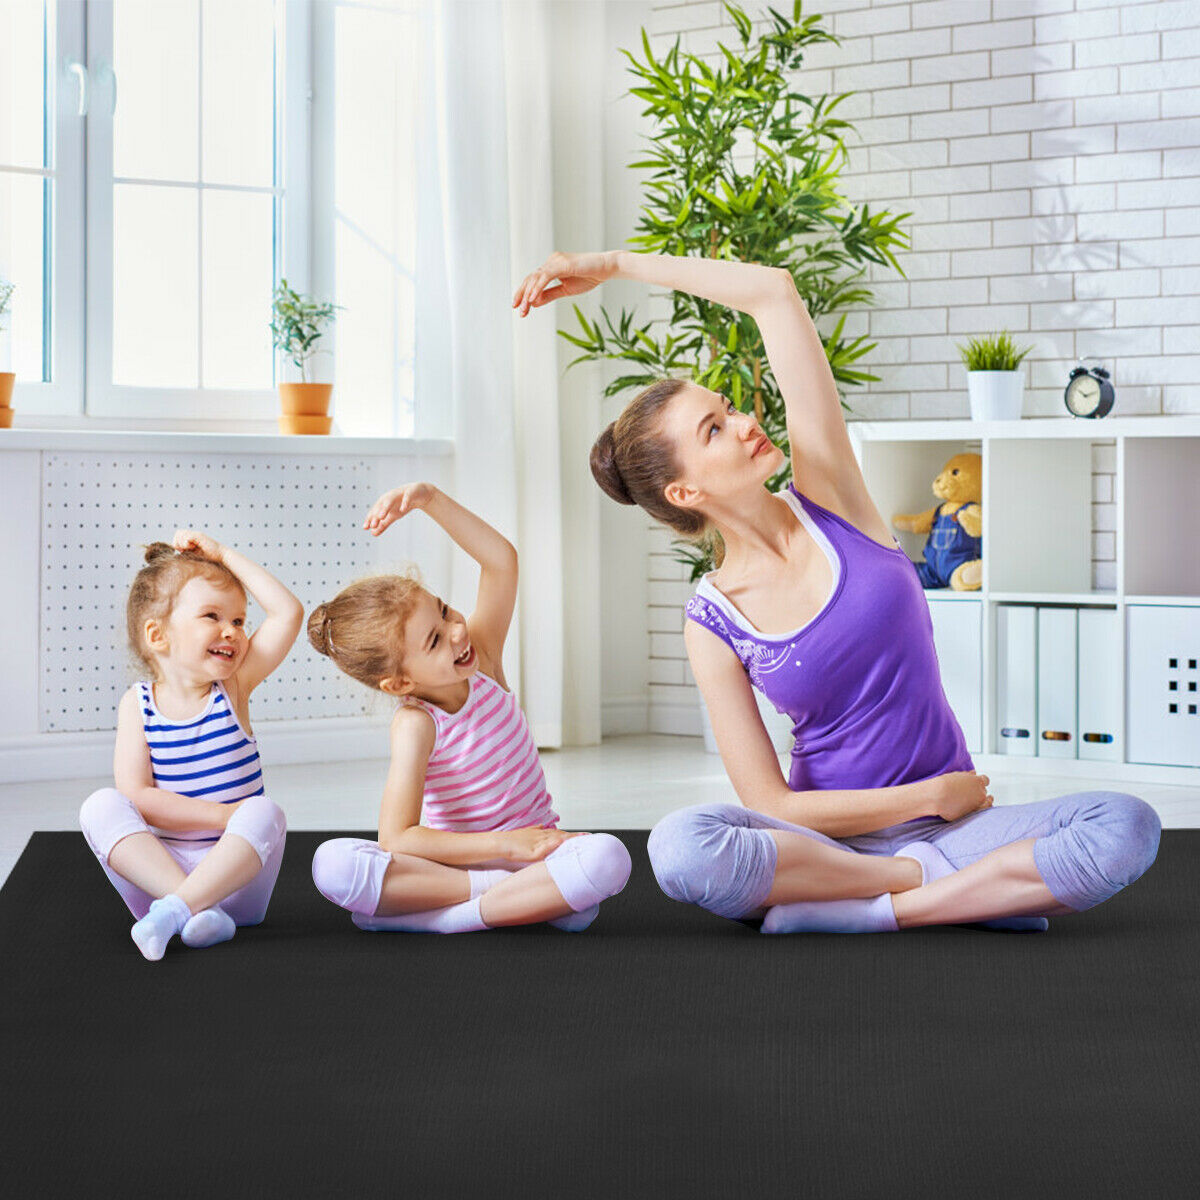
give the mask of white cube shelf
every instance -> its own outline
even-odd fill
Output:
[[[970,450],[983,458],[983,587],[973,594],[927,591],[946,692],[978,763],[1002,754],[1005,762],[1034,772],[1200,783],[1200,712],[1200,674],[1186,665],[1200,659],[1200,531],[1190,516],[1200,510],[1200,417],[1146,416],[1091,421],[1053,418],[1003,422],[943,421],[849,422],[849,429],[868,488],[885,521],[900,512],[922,512],[936,503],[930,483],[949,457]],[[1092,586],[1093,499],[1116,513],[1111,591]],[[1094,452],[1111,465],[1113,495],[1092,496]],[[896,533],[910,558],[920,560],[925,535]],[[973,645],[979,683],[964,660]]]

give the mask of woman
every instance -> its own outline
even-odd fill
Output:
[[[752,418],[709,389],[676,379],[658,382],[637,396],[596,441],[591,458],[594,477],[611,498],[641,507],[681,536],[719,533],[725,556],[687,604],[684,641],[727,770],[741,804],[698,805],[669,814],[650,834],[649,852],[658,881],[667,895],[733,919],[763,918],[763,931],[882,931],[930,924],[977,923],[1003,928],[1046,928],[1044,917],[1090,909],[1139,877],[1156,857],[1160,826],[1155,811],[1137,797],[1111,792],[1080,793],[1031,804],[993,808],[986,777],[977,775],[940,683],[928,608],[916,573],[874,506],[854,456],[833,377],[819,337],[788,271],[753,264],[615,252],[554,256],[524,280],[512,301],[519,314],[618,277],[683,291],[753,316],[786,407],[794,486],[776,495],[764,486],[786,461]],[[790,777],[785,781],[751,693],[754,685],[795,722]]]

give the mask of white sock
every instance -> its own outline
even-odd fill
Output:
[[[471,891],[469,898],[473,899],[483,894],[496,884],[510,876],[514,872],[501,868],[496,869],[473,869],[468,871]]]
[[[184,944],[193,948],[206,948],[232,939],[236,931],[236,925],[232,918],[221,908],[215,905],[194,914],[184,925],[181,932],[181,939]]]
[[[590,926],[599,914],[600,908],[598,903],[589,908],[581,911],[570,913],[558,918],[551,919],[547,923],[561,930],[569,932],[581,932]]]
[[[483,920],[480,911],[480,898],[476,896],[470,900],[442,908],[391,916],[367,915],[352,912],[352,919],[359,928],[369,931],[393,931],[443,933],[459,933],[485,930],[489,928]]]
[[[552,919],[545,923],[568,932],[579,932],[585,930],[595,920],[599,913],[599,903],[584,910],[568,913],[561,917]],[[493,886],[516,872],[502,869],[469,870],[472,898],[481,896]]]
[[[898,930],[890,894],[885,893],[872,898],[819,901],[806,901],[775,905],[767,910],[761,930],[765,934],[776,934],[800,932],[855,933],[893,932]]]
[[[177,894],[171,893],[152,902],[146,915],[133,925],[130,935],[145,958],[151,961],[161,960],[171,938],[181,930],[192,914],[185,902]]]
[[[893,856],[903,856],[913,858],[921,864],[923,875],[923,886],[953,873],[957,870],[933,844],[925,842],[913,842],[897,850]],[[970,923],[982,928],[994,930],[1040,932],[1048,929],[1047,918],[1039,916],[1010,916],[979,921]]]

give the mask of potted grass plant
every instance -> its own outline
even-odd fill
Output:
[[[273,294],[271,331],[274,345],[300,370],[301,382],[280,382],[279,387],[281,404],[280,429],[285,434],[329,434],[332,419],[328,414],[333,384],[312,382],[309,378],[309,362],[319,351],[317,344],[335,318],[338,306],[320,302],[291,288],[285,279],[281,279]]]
[[[1032,346],[1019,350],[1008,331],[969,340],[966,346],[955,344],[967,370],[968,392],[971,416],[975,420],[1014,420],[1022,417],[1024,374],[1017,370],[1021,362],[1033,350]]]
[[[1,370],[0,375],[0,428],[8,428],[12,426],[13,414],[11,400],[16,374],[8,370]],[[0,334],[5,328],[5,320],[15,285],[0,278]],[[7,354],[0,361],[0,366],[7,365]],[[5,339],[4,346],[8,345]]]

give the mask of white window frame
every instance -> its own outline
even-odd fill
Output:
[[[17,169],[17,173],[54,177],[53,221],[50,230],[51,291],[50,304],[50,381],[18,380],[17,405],[21,413],[37,416],[76,415],[83,413],[84,317],[84,120],[79,115],[81,85],[69,65],[84,62],[84,8],[70,0],[55,0],[56,38],[54,70],[54,148],[52,169]]]
[[[120,91],[112,69],[113,12],[111,4],[93,2],[87,5],[88,74],[93,81],[93,98],[87,121],[87,347],[86,416],[102,420],[133,419],[162,429],[216,419],[226,428],[232,422],[260,422],[277,416],[278,403],[274,389],[179,389],[115,385],[112,381],[112,296],[113,128],[114,94]],[[302,0],[283,0],[285,13],[282,52],[284,67],[277,82],[277,130],[283,155],[280,272],[298,290],[308,290],[311,236],[308,194],[310,181],[311,31],[309,5]],[[277,355],[275,377],[282,378]]]

